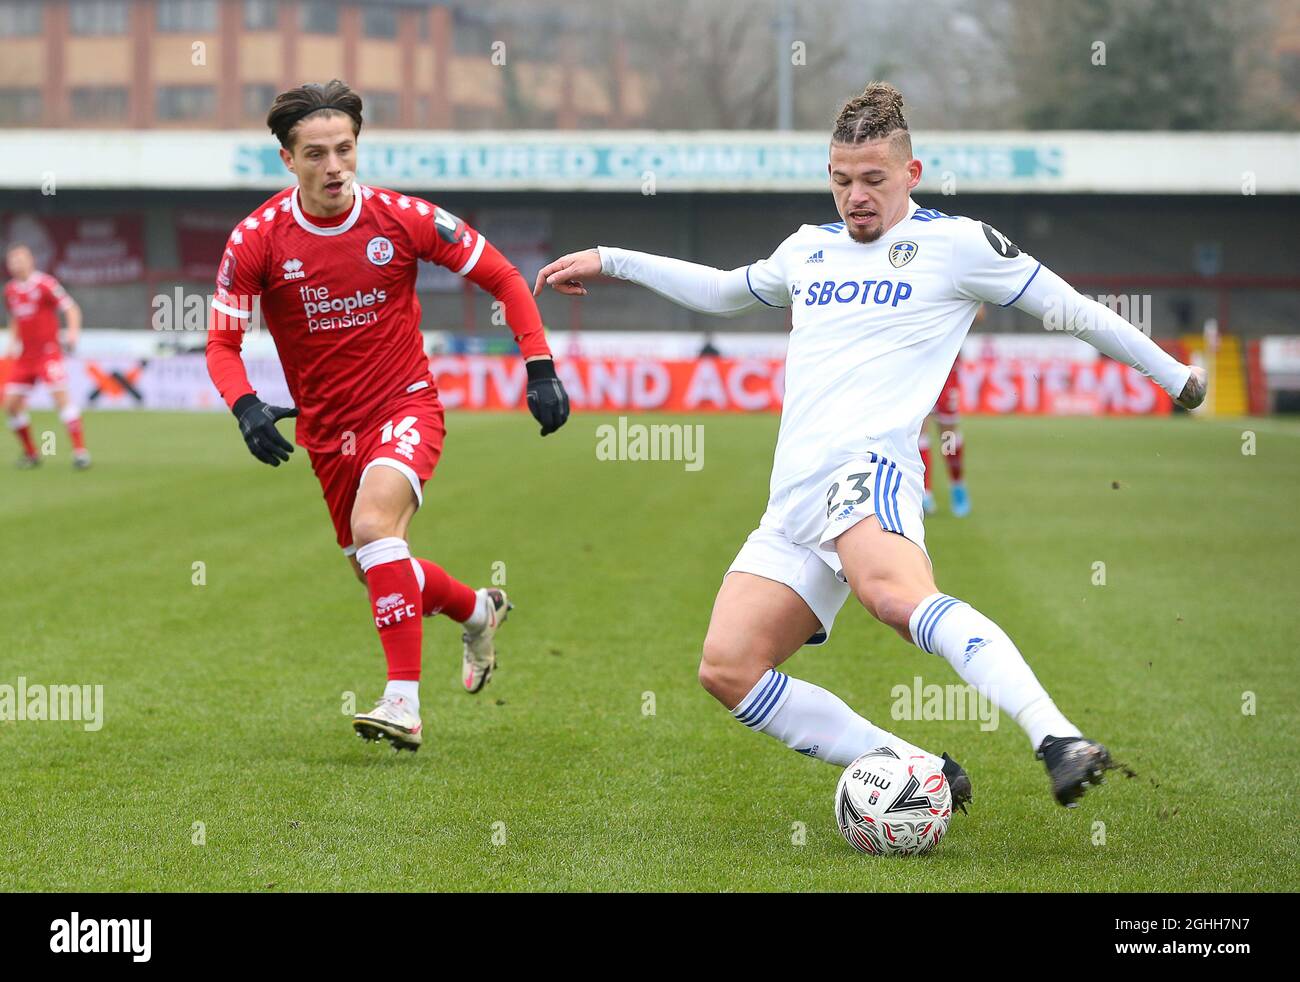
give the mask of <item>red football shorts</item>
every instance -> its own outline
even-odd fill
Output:
[[[39,383],[43,383],[52,388],[63,388],[66,384],[67,376],[61,355],[53,355],[29,359],[21,359],[15,362],[12,373],[7,384],[19,389],[30,388]]]
[[[360,484],[367,471],[374,467],[392,467],[408,479],[418,503],[422,504],[422,486],[432,475],[441,454],[445,434],[444,411],[436,393],[427,390],[394,403],[390,410],[365,425],[349,440],[346,436],[339,451],[308,451],[313,469],[320,483],[339,544],[347,555],[353,555],[351,515]]]

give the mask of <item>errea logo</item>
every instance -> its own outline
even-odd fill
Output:
[[[293,280],[305,278],[306,274],[302,269],[303,265],[302,261],[296,258],[292,258],[285,261],[282,265],[284,272],[284,281]]]
[[[376,600],[376,609],[378,613],[383,614],[397,607],[405,604],[405,597],[400,593],[393,593],[381,597]]]

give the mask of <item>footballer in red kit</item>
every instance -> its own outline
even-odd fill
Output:
[[[276,467],[294,450],[275,428],[279,419],[296,416],[295,442],[306,450],[324,496],[339,545],[368,591],[374,621],[388,664],[388,685],[373,710],[355,715],[353,729],[366,740],[388,739],[396,749],[417,750],[423,739],[418,690],[424,617],[442,614],[463,625],[462,684],[470,694],[480,691],[496,667],[495,635],[511,606],[503,590],[493,587],[475,591],[432,562],[411,555],[405,534],[444,447],[444,414],[423,346],[415,285],[418,259],[436,263],[464,277],[497,298],[526,364],[528,406],[545,436],[562,426],[570,412],[530,289],[512,264],[467,223],[429,201],[357,182],[355,170],[363,102],[344,82],[304,85],[277,96],[266,121],[281,144],[281,158],[298,183],[266,200],[232,231],[219,266],[207,347],[208,372],[234,414],[252,455]],[[240,355],[244,332],[256,321],[266,326],[274,341],[295,408],[269,406],[254,394]]]
[[[936,513],[937,507],[932,489],[932,450],[928,430],[931,420],[937,422],[941,453],[948,473],[951,511],[955,517],[967,517],[971,510],[970,498],[964,482],[964,444],[960,426],[960,383],[957,363],[954,362],[933,409],[923,424],[919,439],[919,449],[924,469],[923,509],[927,515]],[[981,305],[976,314],[976,324],[985,319],[985,309]]]
[[[8,356],[14,359],[13,371],[5,387],[4,402],[9,425],[23,449],[17,465],[24,469],[39,466],[40,460],[30,429],[30,419],[26,412],[27,400],[35,385],[42,384],[48,387],[72,443],[74,467],[82,470],[90,465],[79,409],[69,396],[59,337],[59,313],[63,314],[67,322],[65,347],[70,351],[77,345],[81,324],[81,310],[54,277],[37,270],[33,254],[25,244],[9,245],[5,255],[7,269],[11,277],[4,287],[4,299],[9,318]]]

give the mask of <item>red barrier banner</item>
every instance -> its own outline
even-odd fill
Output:
[[[780,410],[785,364],[782,359],[740,359],[708,358],[693,360],[567,358],[558,362],[557,369],[576,411],[754,412]],[[442,401],[448,409],[500,410],[525,406],[527,378],[523,360],[512,356],[436,356],[430,363]]]
[[[1090,360],[991,358],[960,362],[958,368],[961,412],[972,414],[1091,415],[1131,415],[1168,414],[1172,409],[1172,400],[1161,388],[1133,369],[1103,356]]]
[[[784,380],[784,360],[771,358],[656,359],[652,358],[562,358],[556,366],[575,410],[602,412],[776,412],[781,408]],[[987,357],[959,363],[960,408],[969,414],[1126,415],[1169,413],[1172,404],[1167,394],[1133,370],[1102,357],[1089,361]],[[75,401],[101,409],[215,410],[223,408],[201,354],[155,358],[108,353],[66,359],[69,389]],[[455,410],[516,410],[525,408],[527,378],[524,363],[518,356],[465,355],[433,357],[429,363],[445,407]],[[278,360],[271,358],[245,358],[245,365],[256,391],[275,405],[291,403]],[[49,393],[41,386],[33,394],[35,408],[48,408]],[[0,387],[13,366],[0,357]]]
[[[703,358],[687,360],[565,358],[556,365],[575,410],[601,411],[734,412],[773,412],[781,409],[784,383],[784,362],[780,359]],[[1103,357],[1090,360],[985,358],[958,363],[962,411],[970,414],[1121,415],[1168,413],[1173,403],[1165,393],[1135,370]],[[511,356],[469,355],[434,357],[430,364],[444,405],[449,409],[496,410],[524,407],[527,375],[522,360]]]

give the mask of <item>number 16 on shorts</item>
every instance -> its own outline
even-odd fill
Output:
[[[394,451],[409,460],[413,457],[414,449],[421,441],[420,432],[413,427],[417,421],[417,417],[408,415],[395,424],[392,420],[388,421],[381,430],[381,444],[387,444],[395,439],[398,441]]]

